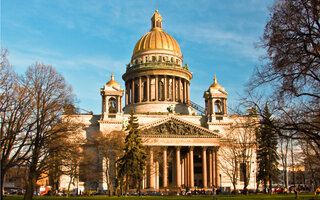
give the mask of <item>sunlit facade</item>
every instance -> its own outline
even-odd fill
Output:
[[[163,30],[162,16],[156,10],[151,19],[151,30],[140,38],[134,48],[132,57],[122,77],[125,87],[124,89],[114,80],[121,78],[111,75],[111,79],[100,91],[102,99],[102,106],[101,115],[78,115],[87,127],[84,134],[88,139],[92,133],[99,131],[104,134],[122,130],[132,110],[138,118],[141,136],[148,153],[148,160],[143,185],[144,189],[166,190],[175,189],[183,190],[187,188],[202,188],[208,190],[214,185],[225,191],[232,190],[233,186],[229,177],[221,167],[228,168],[228,164],[222,162],[220,155],[222,148],[228,148],[230,141],[230,128],[239,117],[234,114],[228,114],[227,99],[228,93],[217,81],[215,76],[212,84],[206,90],[204,87],[204,108],[190,101],[190,89],[193,76],[188,65],[183,63],[183,57],[179,45],[175,39]],[[249,189],[256,189],[256,163],[254,150],[251,159]],[[101,172],[101,179],[97,186],[99,190],[107,189],[103,172]],[[240,179],[240,172],[238,169],[239,177],[237,188],[242,190],[243,184]],[[99,159],[98,165],[103,169],[103,159]]]

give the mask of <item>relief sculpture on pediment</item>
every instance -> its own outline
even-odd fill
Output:
[[[148,129],[146,129],[140,132],[144,135],[206,135],[198,130],[197,128],[181,122],[175,121],[170,120],[170,121],[164,123],[157,126],[152,127]]]

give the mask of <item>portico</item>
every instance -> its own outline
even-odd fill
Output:
[[[196,188],[209,188],[213,185],[218,186],[220,185],[218,175],[218,152],[217,154],[218,147],[211,146],[209,147],[202,147],[170,146],[164,146],[160,148],[162,155],[159,160],[154,158],[154,147],[150,146],[148,150],[149,156],[148,169],[145,176],[149,179],[145,185],[145,188],[159,189],[162,188]],[[172,173],[168,173],[169,170]],[[208,157],[212,159],[207,159]],[[160,168],[156,166],[161,166]]]
[[[217,133],[194,125],[171,116],[167,119],[160,122],[145,126],[141,128],[141,135],[144,145],[147,146],[149,158],[147,165],[148,169],[145,175],[148,179],[145,188],[151,188],[155,189],[166,188],[209,188],[213,185],[219,186],[218,171],[219,168],[218,163],[218,151],[220,143],[220,139]]]

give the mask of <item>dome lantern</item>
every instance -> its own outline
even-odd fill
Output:
[[[162,29],[162,18],[160,14],[159,15],[158,10],[156,10],[151,19],[152,24],[150,25],[152,25],[152,29],[150,30],[157,29]]]

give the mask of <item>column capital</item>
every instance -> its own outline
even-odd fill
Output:
[[[203,146],[202,149],[204,151],[205,151],[209,148],[207,146]]]
[[[175,146],[176,150],[180,150],[181,148],[181,146],[176,146],[176,148]]]
[[[219,150],[220,146],[215,146],[214,148],[213,146],[213,151],[217,152]]]

